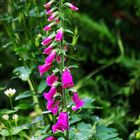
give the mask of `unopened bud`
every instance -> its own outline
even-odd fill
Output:
[[[9,120],[9,116],[8,115],[4,115],[1,117],[5,120]]]
[[[13,120],[17,121],[18,119],[18,115],[16,114],[15,113],[12,117]]]

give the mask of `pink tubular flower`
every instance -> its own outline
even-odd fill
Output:
[[[46,64],[51,63],[52,63],[56,56],[56,52],[54,51],[52,51],[45,60],[45,62]]]
[[[49,23],[50,22],[53,21],[54,17],[55,19],[56,14],[52,13],[48,18]]]
[[[53,74],[51,75],[46,78],[46,83],[49,85],[47,86],[52,86],[54,83],[58,81],[58,76],[56,76]]]
[[[58,111],[59,107],[59,105],[60,101],[49,100],[47,104],[47,109],[52,112],[53,115],[56,115]]]
[[[49,64],[46,64],[38,66],[39,72],[40,72],[40,76],[42,76],[42,74],[47,72],[51,67],[51,64],[47,63]]]
[[[72,97],[72,99],[75,104],[76,105],[72,107],[72,110],[76,111],[77,110],[83,106],[84,105],[84,101],[80,99],[77,93],[75,91],[74,94]]]
[[[46,45],[47,45],[52,41],[52,37],[48,36],[50,37],[48,37],[43,40],[41,44],[45,46]]]
[[[55,132],[60,130],[60,131],[64,132],[64,131],[69,129],[68,118],[68,114],[65,112],[61,112],[58,117],[57,123],[56,124],[52,126],[53,133],[55,133]]]
[[[70,3],[66,3],[65,6],[66,4],[69,8],[70,6],[70,9],[74,11],[78,11],[80,9],[74,5]]]
[[[63,30],[61,29],[60,28],[57,32],[57,33],[55,37],[56,42],[57,41],[61,41],[63,38]]]
[[[42,29],[45,31],[50,31],[51,29],[51,25],[50,24],[46,26]]]
[[[54,10],[56,10],[56,7],[55,7],[51,9],[46,9],[46,14],[49,15],[53,14]]]
[[[55,87],[52,86],[49,92],[47,94],[46,92],[43,94],[44,98],[48,101],[52,100],[54,96],[57,91]]]
[[[56,140],[58,139],[52,136],[49,137],[44,140]]]
[[[44,49],[43,54],[47,54],[47,55],[51,53],[52,51],[52,45],[48,46],[48,47]]]
[[[69,70],[67,69],[65,69],[62,75],[62,87],[65,88],[69,88],[74,86],[73,79],[71,74]]]
[[[44,7],[47,9],[50,8],[52,4],[54,1],[55,0],[52,0],[50,1],[45,4],[44,3]]]

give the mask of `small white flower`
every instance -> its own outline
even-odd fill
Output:
[[[9,116],[8,115],[4,115],[1,117],[5,120],[9,120]]]
[[[12,119],[17,121],[18,119],[18,115],[16,114],[15,113],[12,117]]]
[[[14,89],[9,88],[9,90],[8,88],[5,92],[4,90],[4,94],[8,96],[8,97],[12,97],[16,92],[16,90]]]

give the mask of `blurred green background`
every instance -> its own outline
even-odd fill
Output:
[[[91,97],[95,100],[94,104],[95,108],[92,113],[93,114],[99,116],[104,124],[113,128],[116,128],[121,137],[125,140],[132,139],[140,139],[140,117],[139,119],[140,111],[140,0],[122,0],[124,1],[116,0],[76,0],[72,2],[81,9],[76,13],[67,11],[65,14],[71,23],[70,27],[75,34],[75,38],[66,37],[67,39],[74,47],[69,48],[68,56],[71,60],[67,64],[75,64],[79,66],[79,68],[72,71],[77,88],[81,97]],[[2,93],[5,88],[11,87],[16,89],[19,93],[29,89],[29,83],[28,78],[31,77],[31,81],[34,81],[38,85],[41,80],[37,68],[44,58],[41,53],[43,48],[40,44],[41,40],[40,34],[45,35],[42,29],[47,23],[43,5],[45,0],[0,0],[0,39],[0,92]],[[3,94],[0,94],[0,108],[2,109],[8,107],[8,103],[6,98]]]

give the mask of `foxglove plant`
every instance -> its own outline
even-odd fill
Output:
[[[52,68],[52,70],[51,74],[47,77],[46,78],[46,83],[50,88],[49,92],[44,92],[43,97],[44,95],[44,99],[48,102],[46,107],[51,113],[57,117],[58,115],[58,118],[56,122],[57,123],[52,126],[52,132],[55,133],[58,131],[64,132],[65,134],[65,140],[69,140],[69,115],[70,115],[67,105],[68,107],[68,96],[72,96],[72,101],[73,101],[75,105],[70,109],[74,111],[75,111],[81,108],[84,104],[83,100],[80,99],[77,93],[74,89],[74,85],[73,78],[68,65],[67,67],[65,63],[67,56],[66,54],[67,50],[67,44],[65,39],[64,38],[65,34],[64,9],[68,8],[71,10],[75,11],[79,10],[77,7],[72,4],[67,2],[65,3],[64,4],[64,0],[51,0],[45,4],[44,5],[48,19],[47,19],[50,23],[42,29],[50,35],[44,39],[43,40],[41,44],[46,47],[43,52],[44,55],[48,55],[44,61],[45,61],[43,65],[38,66],[40,74],[40,76],[47,72]],[[51,136],[47,138],[45,139],[47,140],[56,140],[58,139],[52,136]],[[75,91],[74,93],[73,90]]]

